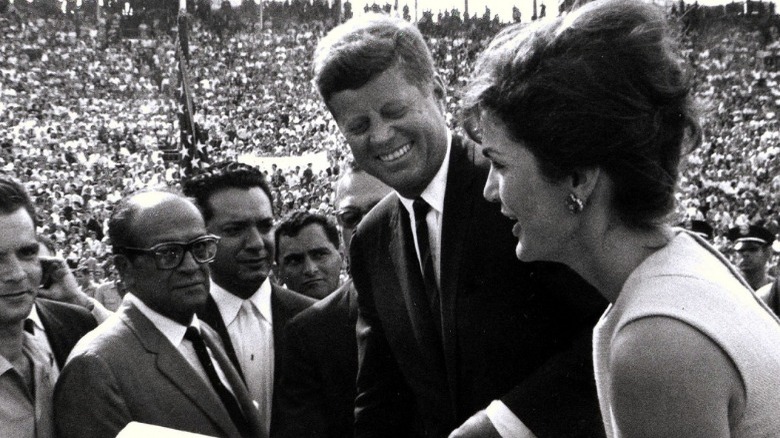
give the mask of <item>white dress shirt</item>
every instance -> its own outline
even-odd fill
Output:
[[[212,281],[210,292],[216,303],[226,327],[234,348],[250,394],[257,404],[267,434],[270,429],[271,411],[273,395],[274,371],[274,344],[271,302],[271,287],[270,280],[266,279],[252,296],[244,300],[225,290]]]
[[[431,207],[425,219],[429,234],[429,245],[432,257],[437,286],[441,288],[441,236],[444,202],[452,139],[451,133],[447,130],[447,149],[442,164],[432,180],[420,196]],[[414,199],[406,198],[398,194],[399,199],[406,209],[410,217],[411,223],[414,224],[416,219],[413,210]],[[419,264],[423,273],[422,259],[419,250],[416,227],[412,225],[411,227]]]

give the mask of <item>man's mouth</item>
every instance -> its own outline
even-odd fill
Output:
[[[379,155],[378,157],[381,161],[385,162],[389,162],[394,161],[404,156],[410,151],[412,147],[411,143],[408,143],[395,150],[385,154]]]
[[[241,264],[256,265],[258,265],[266,263],[268,259],[264,257],[251,257],[253,258],[248,258],[238,259],[237,262]]]
[[[304,281],[303,285],[305,286],[309,286],[314,285],[319,283],[324,282],[324,279],[312,279],[310,280]]]
[[[0,296],[0,297],[5,298],[16,298],[31,294],[31,291],[27,290],[22,290],[22,291],[6,294]]]

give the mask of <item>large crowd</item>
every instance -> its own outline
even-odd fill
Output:
[[[113,203],[141,186],[177,185],[180,178],[179,162],[166,160],[162,151],[178,148],[176,50],[174,32],[157,33],[153,38],[121,40],[107,45],[104,30],[93,21],[81,20],[78,31],[70,17],[46,18],[11,12],[0,15],[0,169],[24,181],[39,206],[39,231],[53,240],[60,255],[95,284],[110,276],[109,252],[104,228]],[[327,30],[328,17],[287,26],[247,29],[229,34],[216,34],[196,19],[192,21],[190,73],[196,110],[195,120],[211,147],[211,160],[238,159],[244,156],[286,157],[325,152],[328,162],[310,177],[304,175],[305,165],[262,169],[272,182],[278,216],[300,209],[332,214],[333,182],[350,157],[340,132],[312,86],[310,62],[315,45]],[[775,234],[780,233],[780,146],[778,70],[768,69],[757,55],[767,44],[737,21],[700,31],[688,32],[682,40],[695,67],[697,98],[701,101],[705,144],[691,154],[680,185],[678,222],[706,220],[715,228],[715,243],[726,249],[726,232],[730,226],[761,222]],[[465,26],[461,32],[431,32],[427,37],[438,68],[448,88],[448,123],[459,131],[459,91],[468,78],[476,55],[483,49],[497,28]]]

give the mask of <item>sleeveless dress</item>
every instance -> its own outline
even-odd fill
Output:
[[[750,289],[746,282],[731,264],[716,250],[697,236],[677,229],[677,234],[666,246],[650,256],[629,275],[617,300],[608,308],[595,328],[593,338],[594,368],[602,416],[608,437],[622,437],[612,414],[610,358],[611,345],[617,333],[628,323],[648,316],[661,316],[675,319],[694,328],[710,338],[731,360],[745,385],[745,401],[744,414],[731,425],[731,437],[779,437],[780,431],[780,321]],[[684,344],[673,347],[684,349]]]

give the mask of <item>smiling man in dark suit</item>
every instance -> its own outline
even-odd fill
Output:
[[[395,190],[372,210],[359,226],[350,246],[351,270],[358,296],[357,333],[360,363],[357,381],[355,437],[394,436],[447,437],[452,431],[454,436],[603,436],[590,359],[590,332],[606,304],[588,284],[560,266],[523,264],[515,259],[511,223],[500,214],[499,206],[486,201],[481,195],[489,167],[476,146],[449,132],[445,116],[446,91],[422,36],[412,23],[385,16],[369,16],[352,20],[332,30],[318,45],[314,62],[315,84],[345,137],[359,166]]]
[[[236,162],[227,161],[215,164],[184,182],[184,193],[194,198],[204,217],[209,232],[220,237],[216,257],[211,266],[211,291],[205,307],[198,315],[218,332],[224,343],[229,356],[241,373],[264,419],[264,431],[270,433],[276,415],[279,383],[285,344],[283,337],[284,328],[289,320],[301,311],[314,303],[312,299],[272,283],[269,276],[274,259],[274,218],[271,193],[263,174],[254,167]]]

